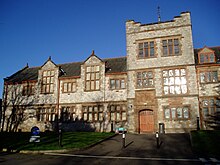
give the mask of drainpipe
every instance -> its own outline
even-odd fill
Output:
[[[60,112],[59,108],[60,94],[60,80],[58,76],[57,92],[57,103],[56,107],[57,111],[57,123],[58,129],[59,131],[59,126]]]
[[[199,73],[197,67],[198,66],[195,66],[196,72],[196,79],[197,83],[198,97],[198,107],[199,105],[198,109],[196,122],[197,126],[197,130],[199,130],[202,125],[202,121],[200,111],[202,114],[201,110],[200,97],[199,99],[200,94],[199,85],[200,87],[199,78]]]

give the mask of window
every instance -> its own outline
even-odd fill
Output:
[[[217,112],[220,112],[220,101],[219,99],[211,98],[204,98],[201,102],[202,111],[204,119],[205,118],[209,116],[209,115],[213,115]]]
[[[125,80],[123,79],[110,79],[110,89],[114,89],[112,90],[117,89],[117,90],[120,89],[125,89],[126,88],[125,84]]]
[[[148,58],[155,57],[155,50],[154,41],[148,41],[150,42],[146,42],[140,43],[138,45],[138,58]]]
[[[54,71],[52,70],[48,70],[50,71],[43,71],[42,82],[42,93],[53,93],[54,87]]]
[[[207,63],[212,63],[216,62],[215,58],[215,54],[213,53],[199,53],[199,62],[200,64]]]
[[[200,72],[199,77],[200,75],[200,83],[207,83],[218,82],[218,75],[217,71],[208,71],[206,72]]]
[[[185,107],[164,107],[164,118],[168,120],[176,120],[189,119],[189,107],[187,106],[183,106]]]
[[[25,96],[33,95],[35,91],[35,84],[31,83],[27,83],[29,84],[26,84],[23,86],[22,95]]]
[[[127,120],[126,107],[125,105],[112,105],[108,108],[110,108],[110,121],[117,121],[117,122],[121,121],[125,121]]]
[[[63,93],[69,93],[77,91],[76,90],[76,82],[75,81],[73,82],[63,82]]]
[[[64,122],[75,121],[77,119],[76,112],[76,108],[73,106],[65,106],[67,107],[62,107],[61,110],[61,121]]]
[[[103,121],[103,106],[84,106],[83,108],[82,117],[84,121],[88,121],[92,122],[97,121]]]
[[[162,49],[163,47],[162,53],[163,51],[163,56],[179,55],[180,53],[180,46],[179,39],[177,38],[173,38],[175,39],[170,39],[162,40]]]
[[[153,72],[151,71],[143,71],[141,72],[137,72],[136,77],[137,75],[137,80],[136,84],[137,88],[143,88],[152,87],[154,86],[153,77]]]
[[[100,88],[100,66],[96,65],[97,66],[87,66],[86,69],[86,91],[90,91],[99,90]]]
[[[38,121],[55,121],[56,113],[55,107],[43,107],[38,109],[37,118]]]
[[[186,94],[187,92],[187,86],[186,73],[186,69],[171,69],[169,70],[163,70],[162,74],[163,78],[163,82],[164,94],[167,95],[182,94]]]

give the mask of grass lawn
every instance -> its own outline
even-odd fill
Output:
[[[193,151],[199,154],[200,155],[213,157],[217,157],[220,158],[220,131],[214,131],[208,130],[210,131],[205,131],[201,130],[203,131],[193,131],[191,132],[192,138]]]
[[[84,148],[111,136],[115,134],[114,133],[110,133],[90,132],[63,132],[62,137],[62,147],[59,146],[58,138],[58,134],[53,132],[41,132],[40,135],[40,142],[35,144],[29,142],[30,136],[31,138],[31,133],[23,132],[19,132],[11,133],[1,132],[0,135],[0,148],[9,148],[15,150],[49,150],[70,149],[75,148],[77,149]]]

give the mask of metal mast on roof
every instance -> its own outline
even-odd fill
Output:
[[[158,18],[158,23],[162,22],[161,21],[160,11],[160,7],[159,5],[157,9],[159,10],[157,10]]]

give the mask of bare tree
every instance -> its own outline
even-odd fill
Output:
[[[29,95],[25,96],[23,96],[23,92],[21,86],[22,85],[14,84],[11,85],[5,84],[3,94],[2,117],[1,121],[1,132],[5,131],[8,132],[16,132],[20,124],[22,123],[29,118],[28,114],[25,114],[25,107],[28,106],[24,104],[25,100],[29,97]],[[29,105],[33,103],[34,102],[28,102]]]

